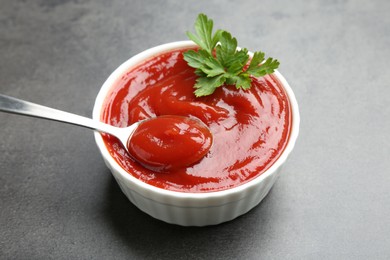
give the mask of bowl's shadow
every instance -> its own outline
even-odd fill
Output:
[[[108,183],[106,198],[107,202],[103,214],[108,224],[115,234],[128,248],[132,253],[143,259],[147,258],[164,259],[235,259],[241,258],[245,254],[243,245],[248,245],[247,249],[255,243],[258,244],[258,249],[261,250],[263,233],[270,221],[270,208],[267,202],[267,198],[272,194],[268,194],[262,202],[248,213],[232,221],[214,226],[202,227],[184,227],[166,223],[151,217],[134,206],[121,191],[113,177]]]

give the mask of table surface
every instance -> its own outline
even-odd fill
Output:
[[[390,259],[390,137],[390,65],[390,1],[385,1],[204,1],[74,1],[26,1],[2,0],[0,11],[0,93],[90,117],[95,98],[103,82],[119,64],[142,50],[164,43],[186,39],[184,32],[191,28],[198,13],[204,12],[214,19],[216,27],[228,30],[239,39],[240,45],[252,50],[262,50],[281,61],[280,70],[292,87],[300,104],[301,126],[298,142],[279,179],[267,197],[256,207],[245,215],[225,224],[201,228],[170,225],[154,219],[143,213],[130,203],[120,190],[100,156],[91,131],[54,122],[0,113],[0,259],[286,259]]]

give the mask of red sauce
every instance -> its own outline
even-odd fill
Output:
[[[220,87],[210,96],[196,98],[193,93],[196,76],[193,69],[189,67],[183,59],[182,50],[174,50],[153,58],[133,68],[114,84],[107,97],[102,112],[102,121],[120,127],[124,127],[141,120],[163,115],[174,115],[185,116],[199,119],[209,127],[213,137],[212,145],[204,157],[189,166],[174,167],[166,172],[160,172],[146,168],[129,155],[116,139],[108,135],[103,135],[104,142],[113,158],[130,174],[144,182],[164,189],[183,192],[203,192],[218,191],[238,186],[251,180],[260,175],[270,167],[279,157],[283,151],[288,141],[292,121],[290,104],[282,85],[275,76],[270,75],[260,78],[253,78],[251,90],[238,90],[233,86]]]
[[[204,157],[209,150],[212,144],[212,135],[207,126],[198,119],[180,116],[174,116],[169,115],[157,117],[143,121],[135,131],[129,140],[127,146],[130,153],[134,158],[146,168],[156,171],[161,172],[187,167],[195,163]]]

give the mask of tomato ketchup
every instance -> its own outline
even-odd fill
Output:
[[[193,68],[189,67],[182,57],[187,48],[169,51],[151,58],[126,72],[111,88],[104,103],[101,116],[102,121],[118,127],[125,127],[141,120],[167,115],[180,116],[177,122],[162,122],[144,127],[146,131],[138,134],[137,139],[131,149],[135,156],[129,155],[116,138],[103,134],[103,140],[112,157],[131,175],[151,185],[168,190],[184,192],[203,192],[218,191],[236,187],[253,179],[265,172],[280,156],[288,142],[292,123],[289,99],[277,77],[271,74],[260,78],[252,77],[252,87],[248,90],[237,89],[233,86],[226,85],[218,88],[212,95],[197,98],[193,93],[196,76]],[[181,136],[177,134],[184,129],[168,130],[176,124],[186,123],[183,117],[199,120],[208,127],[211,136],[201,130],[191,136],[189,132]],[[166,140],[183,137],[183,145],[165,147],[169,150],[159,150],[157,136]],[[202,144],[195,141],[203,139],[207,141]],[[199,130],[198,125],[191,126]]]

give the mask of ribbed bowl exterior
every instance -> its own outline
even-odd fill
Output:
[[[299,127],[299,115],[298,106],[293,92],[284,77],[277,70],[275,74],[284,86],[289,97],[292,109],[293,123],[288,144],[281,156],[268,170],[256,178],[240,186],[230,189],[222,191],[203,193],[189,193],[169,191],[149,185],[137,179],[120,167],[118,163],[111,157],[99,132],[95,132],[95,139],[98,147],[107,166],[111,171],[123,192],[133,204],[146,213],[155,218],[170,223],[185,226],[201,226],[214,225],[235,219],[237,217],[244,214],[260,203],[262,199],[266,196],[272,187],[280,173],[281,168],[293,148],[298,135]],[[193,46],[193,42],[186,41],[182,42],[175,42],[158,46],[145,51],[131,58],[115,70],[103,85],[96,99],[93,114],[94,120],[100,120],[101,109],[105,98],[111,87],[118,78],[135,65],[145,60],[162,52]]]
[[[132,203],[142,211],[155,218],[172,224],[176,224],[184,226],[201,226],[214,225],[229,221],[246,213],[260,203],[270,190],[278,177],[280,172],[280,167],[275,173],[270,175],[257,185],[243,191],[238,194],[233,194],[229,196],[224,196],[210,201],[207,197],[201,199],[189,197],[177,200],[178,198],[173,196],[157,194],[149,192],[141,191],[131,182],[124,178],[121,173],[111,168],[109,163],[105,161],[107,166],[111,171],[122,191]]]

